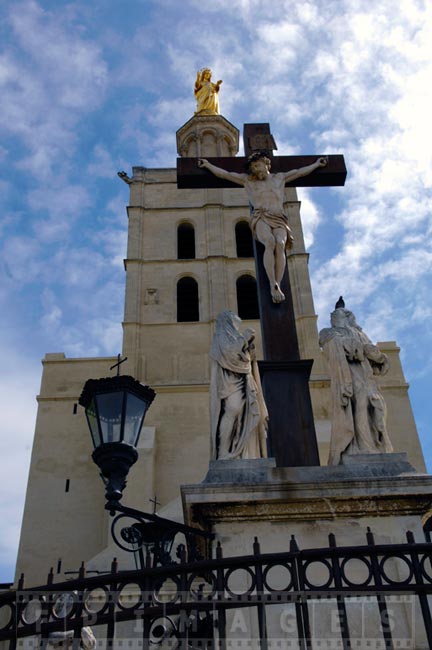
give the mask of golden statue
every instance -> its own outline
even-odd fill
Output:
[[[212,83],[211,78],[212,72],[210,68],[204,68],[198,71],[194,89],[194,93],[197,101],[197,109],[195,114],[200,114],[200,113],[212,115],[220,114],[219,101],[218,93],[223,80],[218,80],[217,83]]]

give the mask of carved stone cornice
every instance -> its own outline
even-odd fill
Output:
[[[371,454],[369,463],[353,463],[331,467],[309,467],[275,468],[272,464],[272,459],[249,461],[212,461],[206,479],[200,485],[188,485],[181,488],[186,523],[198,524],[208,529],[221,522],[256,521],[264,522],[313,521],[321,519],[404,516],[413,515],[421,517],[432,508],[432,477],[415,471],[406,459],[406,454]]]

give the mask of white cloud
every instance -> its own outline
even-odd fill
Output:
[[[349,173],[347,185],[340,193],[346,206],[334,216],[343,228],[345,233],[338,252],[314,273],[314,284],[317,307],[327,313],[337,293],[348,292],[354,304],[362,304],[375,292],[383,292],[385,283],[391,280],[406,291],[414,289],[420,278],[430,276],[430,260],[427,234],[430,227],[430,200],[424,192],[430,182],[432,165],[429,124],[430,98],[426,98],[430,63],[417,45],[427,43],[430,55],[429,24],[425,11],[412,13],[412,5],[404,4],[399,12],[394,12],[390,2],[380,2],[368,16],[358,11],[341,13],[330,17],[329,39],[324,48],[310,59],[314,70],[307,83],[316,83],[325,70],[332,88],[330,93],[322,88],[320,127],[314,135],[316,142],[345,153]],[[389,299],[382,316],[382,327],[392,327],[397,313],[397,330],[400,334],[409,323],[401,317],[397,291]]]
[[[89,163],[87,167],[87,172],[92,175],[99,177],[112,178],[114,173],[115,165],[110,153],[102,144],[97,144],[93,150],[93,159]]]
[[[112,225],[100,231],[94,239],[96,244],[96,238],[99,245],[102,243],[105,257],[105,263],[120,269],[123,277],[124,267],[123,261],[126,257],[127,241],[127,232],[126,227],[122,230],[115,228],[115,230]],[[124,211],[124,201],[121,209]]]
[[[82,214],[91,204],[91,198],[88,190],[82,185],[68,184],[66,182],[47,188],[42,186],[28,194],[28,201],[31,208],[36,211],[45,211],[53,218],[60,219],[73,217]]]
[[[82,185],[70,184],[65,180],[63,184],[57,181],[48,188],[42,186],[28,193],[28,203],[34,214],[32,225],[34,236],[45,248],[48,244],[67,240],[70,232],[74,228],[75,222],[92,204],[92,200],[89,190]]]
[[[297,53],[296,53],[301,43],[301,29],[300,25],[285,20],[275,24],[274,22],[257,25],[256,31],[258,38],[262,40],[265,45],[271,47],[276,47],[281,49],[281,53],[282,62],[295,60]],[[283,49],[279,47],[283,44]],[[278,69],[271,71],[274,73]]]
[[[40,277],[43,267],[42,261],[40,258],[40,246],[33,238],[15,236],[9,238],[2,254],[3,263],[6,269],[8,277],[14,282],[21,282],[25,283],[30,282]]]
[[[18,43],[29,56],[31,61],[41,73],[45,88],[54,91],[56,99],[61,106],[68,109],[87,108],[92,104],[98,104],[105,89],[107,79],[106,66],[100,56],[100,51],[95,43],[82,38],[74,25],[63,21],[62,14],[42,10],[36,2],[29,0],[14,5],[10,14],[10,21]]]
[[[64,164],[65,156],[70,156],[77,147],[77,137],[74,131],[79,116],[99,105],[104,95],[107,82],[107,68],[97,44],[81,37],[73,24],[68,24],[63,13],[45,11],[35,2],[30,0],[11,5],[8,18],[15,41],[15,47],[0,57],[0,86],[1,94],[0,129],[19,138],[28,149],[27,154],[15,164],[18,168],[31,173],[40,178],[47,179],[57,173],[56,164]]]
[[[299,199],[301,203],[301,218],[304,240],[306,249],[309,249],[313,244],[316,230],[322,218],[322,217],[317,207],[314,203],[310,196],[310,191],[306,188],[299,188],[297,191]]]

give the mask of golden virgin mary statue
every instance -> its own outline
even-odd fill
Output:
[[[197,103],[196,115],[201,113],[211,115],[220,114],[218,93],[223,80],[219,80],[215,84],[211,80],[212,71],[208,68],[204,68],[198,71],[194,89],[194,92]]]

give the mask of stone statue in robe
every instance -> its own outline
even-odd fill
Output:
[[[198,71],[194,89],[194,92],[197,103],[197,109],[195,114],[204,114],[215,115],[220,113],[219,104],[219,90],[223,80],[219,80],[215,84],[211,80],[212,71],[208,68],[203,68],[202,70]]]
[[[251,329],[247,329],[242,333],[239,329],[241,319],[231,311],[223,311],[218,315],[210,352],[211,364],[210,405],[211,433],[211,456],[212,460],[266,458],[267,454],[266,440],[267,434],[268,412],[264,401],[254,347],[255,332]]]
[[[341,296],[331,316],[331,327],[320,331],[319,342],[328,364],[331,381],[332,405],[333,403],[329,465],[340,464],[345,456],[355,454],[391,452],[393,449],[386,429],[386,406],[375,377],[386,374],[389,366],[387,356],[374,345],[356,322],[354,314],[345,308],[345,304]]]

